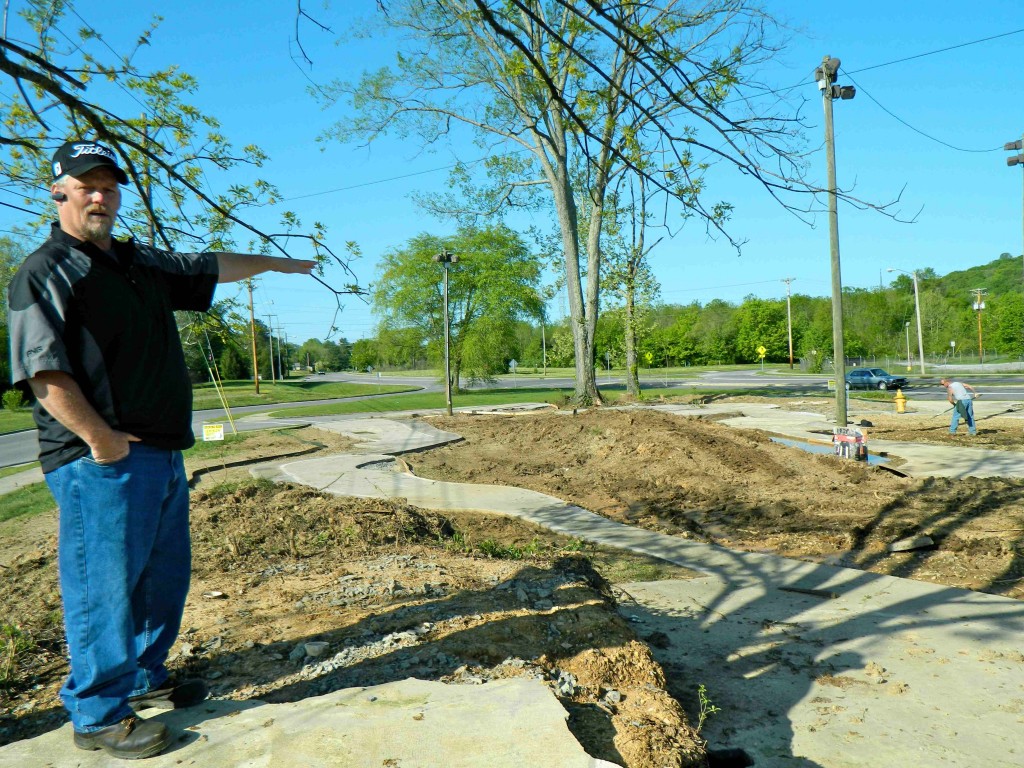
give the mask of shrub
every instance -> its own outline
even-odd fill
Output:
[[[15,388],[13,388],[4,392],[2,396],[3,407],[8,410],[15,411],[23,408],[26,404],[24,397],[21,391]]]

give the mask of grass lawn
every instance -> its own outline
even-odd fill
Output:
[[[253,381],[227,381],[224,386],[225,396],[230,407],[273,404],[283,402],[340,398],[389,393],[416,391],[419,387],[398,385],[382,386],[375,384],[355,384],[344,382],[289,380],[275,383],[260,381],[260,394],[255,394]],[[217,391],[210,382],[193,386],[193,410],[202,410],[222,407]]]
[[[38,461],[28,463],[15,466],[7,467],[0,469],[0,478],[2,478],[17,474],[40,466]]]
[[[2,434],[35,428],[31,408],[22,408],[15,411],[4,409],[0,409],[0,434]]]
[[[2,503],[0,507],[0,522],[27,515],[41,514],[56,509],[56,503],[46,483],[41,482],[22,487],[8,494],[1,495]]]
[[[397,411],[445,409],[446,405],[445,394],[441,392],[430,392],[377,398],[346,403],[335,403],[288,409],[287,416],[292,417]],[[571,389],[529,387],[514,389],[479,390],[461,394],[453,394],[452,400],[453,408],[472,406],[478,407],[523,402],[542,402],[561,404],[573,393]]]

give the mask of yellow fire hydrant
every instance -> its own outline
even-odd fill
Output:
[[[898,388],[895,396],[894,401],[896,405],[896,411],[899,415],[905,413],[905,409],[907,398],[903,395],[902,390]]]

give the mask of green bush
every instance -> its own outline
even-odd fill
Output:
[[[4,391],[2,398],[3,406],[6,410],[16,411],[24,407],[26,404],[24,397],[21,391],[15,388]]]

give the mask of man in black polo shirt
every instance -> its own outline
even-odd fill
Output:
[[[200,703],[209,693],[201,680],[171,680],[164,663],[179,631],[190,575],[188,489],[180,451],[195,443],[191,428],[191,387],[173,315],[174,310],[209,310],[216,284],[247,278],[268,271],[309,275],[314,262],[232,253],[179,254],[111,238],[126,176],[110,149],[89,140],[64,143],[54,155],[51,193],[59,214],[48,241],[24,261],[11,283],[8,296],[13,382],[26,381],[35,395],[42,470],[60,508],[59,569],[71,671],[60,695],[73,720],[75,746],[127,758],[149,757],[164,750],[172,739],[163,723],[135,718],[134,710],[149,707],[173,708]]]

